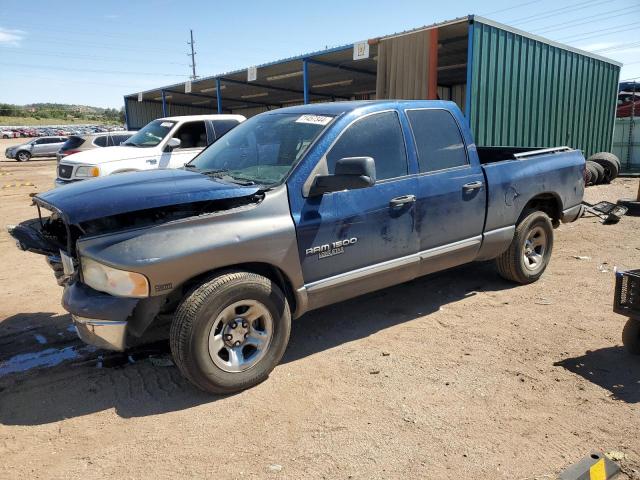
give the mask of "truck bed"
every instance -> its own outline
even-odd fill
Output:
[[[519,215],[528,199],[541,196],[553,197],[557,202],[560,213],[581,203],[584,191],[584,169],[585,161],[581,151],[563,147],[544,149],[536,149],[512,147],[479,147],[478,150],[487,185],[487,214],[485,224],[485,231],[489,231],[515,225]]]
[[[520,157],[541,154],[545,152],[555,151],[559,151],[562,149],[568,149],[568,147],[549,148],[539,147],[524,147],[502,146],[485,146],[476,148],[481,165],[508,160],[514,160]]]

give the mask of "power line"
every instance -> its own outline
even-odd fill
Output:
[[[538,3],[543,0],[534,0],[528,2],[509,7],[506,8],[480,14],[480,16],[484,16],[493,15],[504,12],[510,10],[523,7],[534,3]]]
[[[547,27],[543,27],[542,29],[536,30],[536,33],[544,33],[556,30],[564,29],[568,27],[573,27],[589,23],[591,23],[590,19],[596,18],[600,21],[615,18],[622,16],[628,16],[630,12],[625,11],[624,13],[618,13],[614,15],[604,15],[601,13],[578,19],[557,24],[551,25]],[[639,9],[640,6],[634,6],[627,10],[633,11]]]
[[[123,58],[108,57],[91,55],[81,55],[64,53],[32,50],[24,49],[20,48],[14,52],[20,56],[25,55],[29,55],[65,58],[69,58],[105,61],[126,62],[127,60]],[[189,64],[174,62],[168,62],[141,60],[137,60],[133,61],[137,64],[173,65],[185,66],[189,66]]]
[[[579,34],[575,34],[567,37],[563,37],[558,40],[563,41],[567,40],[571,41],[582,40],[588,38],[595,36],[591,34],[596,34],[604,32],[610,32],[606,34],[616,33],[632,29],[633,28],[623,28],[626,27],[632,27],[636,25],[640,24],[640,22],[633,22],[628,24],[615,26],[583,33]],[[578,37],[577,39],[573,37]]]
[[[634,42],[623,44],[616,45],[611,47],[603,48],[595,50],[590,50],[594,53],[603,52],[607,52],[621,50],[630,49],[637,46],[640,46],[640,41],[636,42]]]
[[[93,85],[106,86],[122,88],[132,88],[132,84],[118,84],[106,82],[102,82],[85,80],[79,80],[69,79],[58,77],[52,77],[35,75],[29,74],[30,75],[22,74],[12,74],[11,73],[12,77],[17,77],[29,79],[35,79],[66,83],[90,84]],[[143,90],[146,88],[141,88],[138,90]]]
[[[57,37],[48,37],[39,37],[37,40],[47,44],[51,43],[55,44],[70,45],[74,47],[82,46],[97,49],[101,49],[118,50],[130,52],[134,51],[137,53],[153,53],[165,56],[169,54],[177,55],[183,52],[171,51],[164,49],[156,49],[129,45],[111,44],[105,42],[101,43],[85,42],[79,42],[71,40],[62,40]]]
[[[504,22],[513,25],[517,25],[551,17],[557,16],[558,13],[564,13],[567,11],[571,11],[577,7],[584,6],[592,7],[600,4],[609,3],[614,0],[588,0],[586,1],[580,2],[563,7],[535,14]]]
[[[0,62],[0,65],[29,68],[65,71],[87,73],[85,72],[96,73],[130,75],[147,75],[154,76],[177,77],[185,77],[185,75],[160,73],[144,72],[118,71],[112,70],[104,70],[80,68],[72,68],[44,65],[45,66],[37,65],[33,65],[14,63]]]

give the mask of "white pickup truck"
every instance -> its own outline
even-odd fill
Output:
[[[202,115],[167,117],[152,121],[119,146],[108,147],[79,153],[64,158],[59,162],[55,186],[61,186],[76,181],[118,173],[161,168],[180,168],[190,161],[205,148],[247,118],[241,115],[211,114],[213,115]]]

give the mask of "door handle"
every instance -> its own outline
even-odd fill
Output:
[[[467,183],[463,185],[463,189],[466,190],[474,190],[482,188],[484,184],[482,181],[475,181],[473,182]]]
[[[391,207],[400,207],[410,203],[415,203],[416,199],[416,195],[404,195],[402,196],[396,197],[392,199],[391,199],[389,203]]]
[[[152,164],[156,164],[157,162],[157,160],[155,159],[148,159],[150,160],[146,160],[146,163]]]

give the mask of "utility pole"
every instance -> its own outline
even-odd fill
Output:
[[[186,43],[191,46],[191,53],[186,55],[191,55],[191,62],[190,66],[192,69],[192,74],[191,78],[192,80],[196,80],[197,79],[196,70],[195,53],[196,54],[194,47],[193,30],[190,30],[190,39],[191,41]]]

